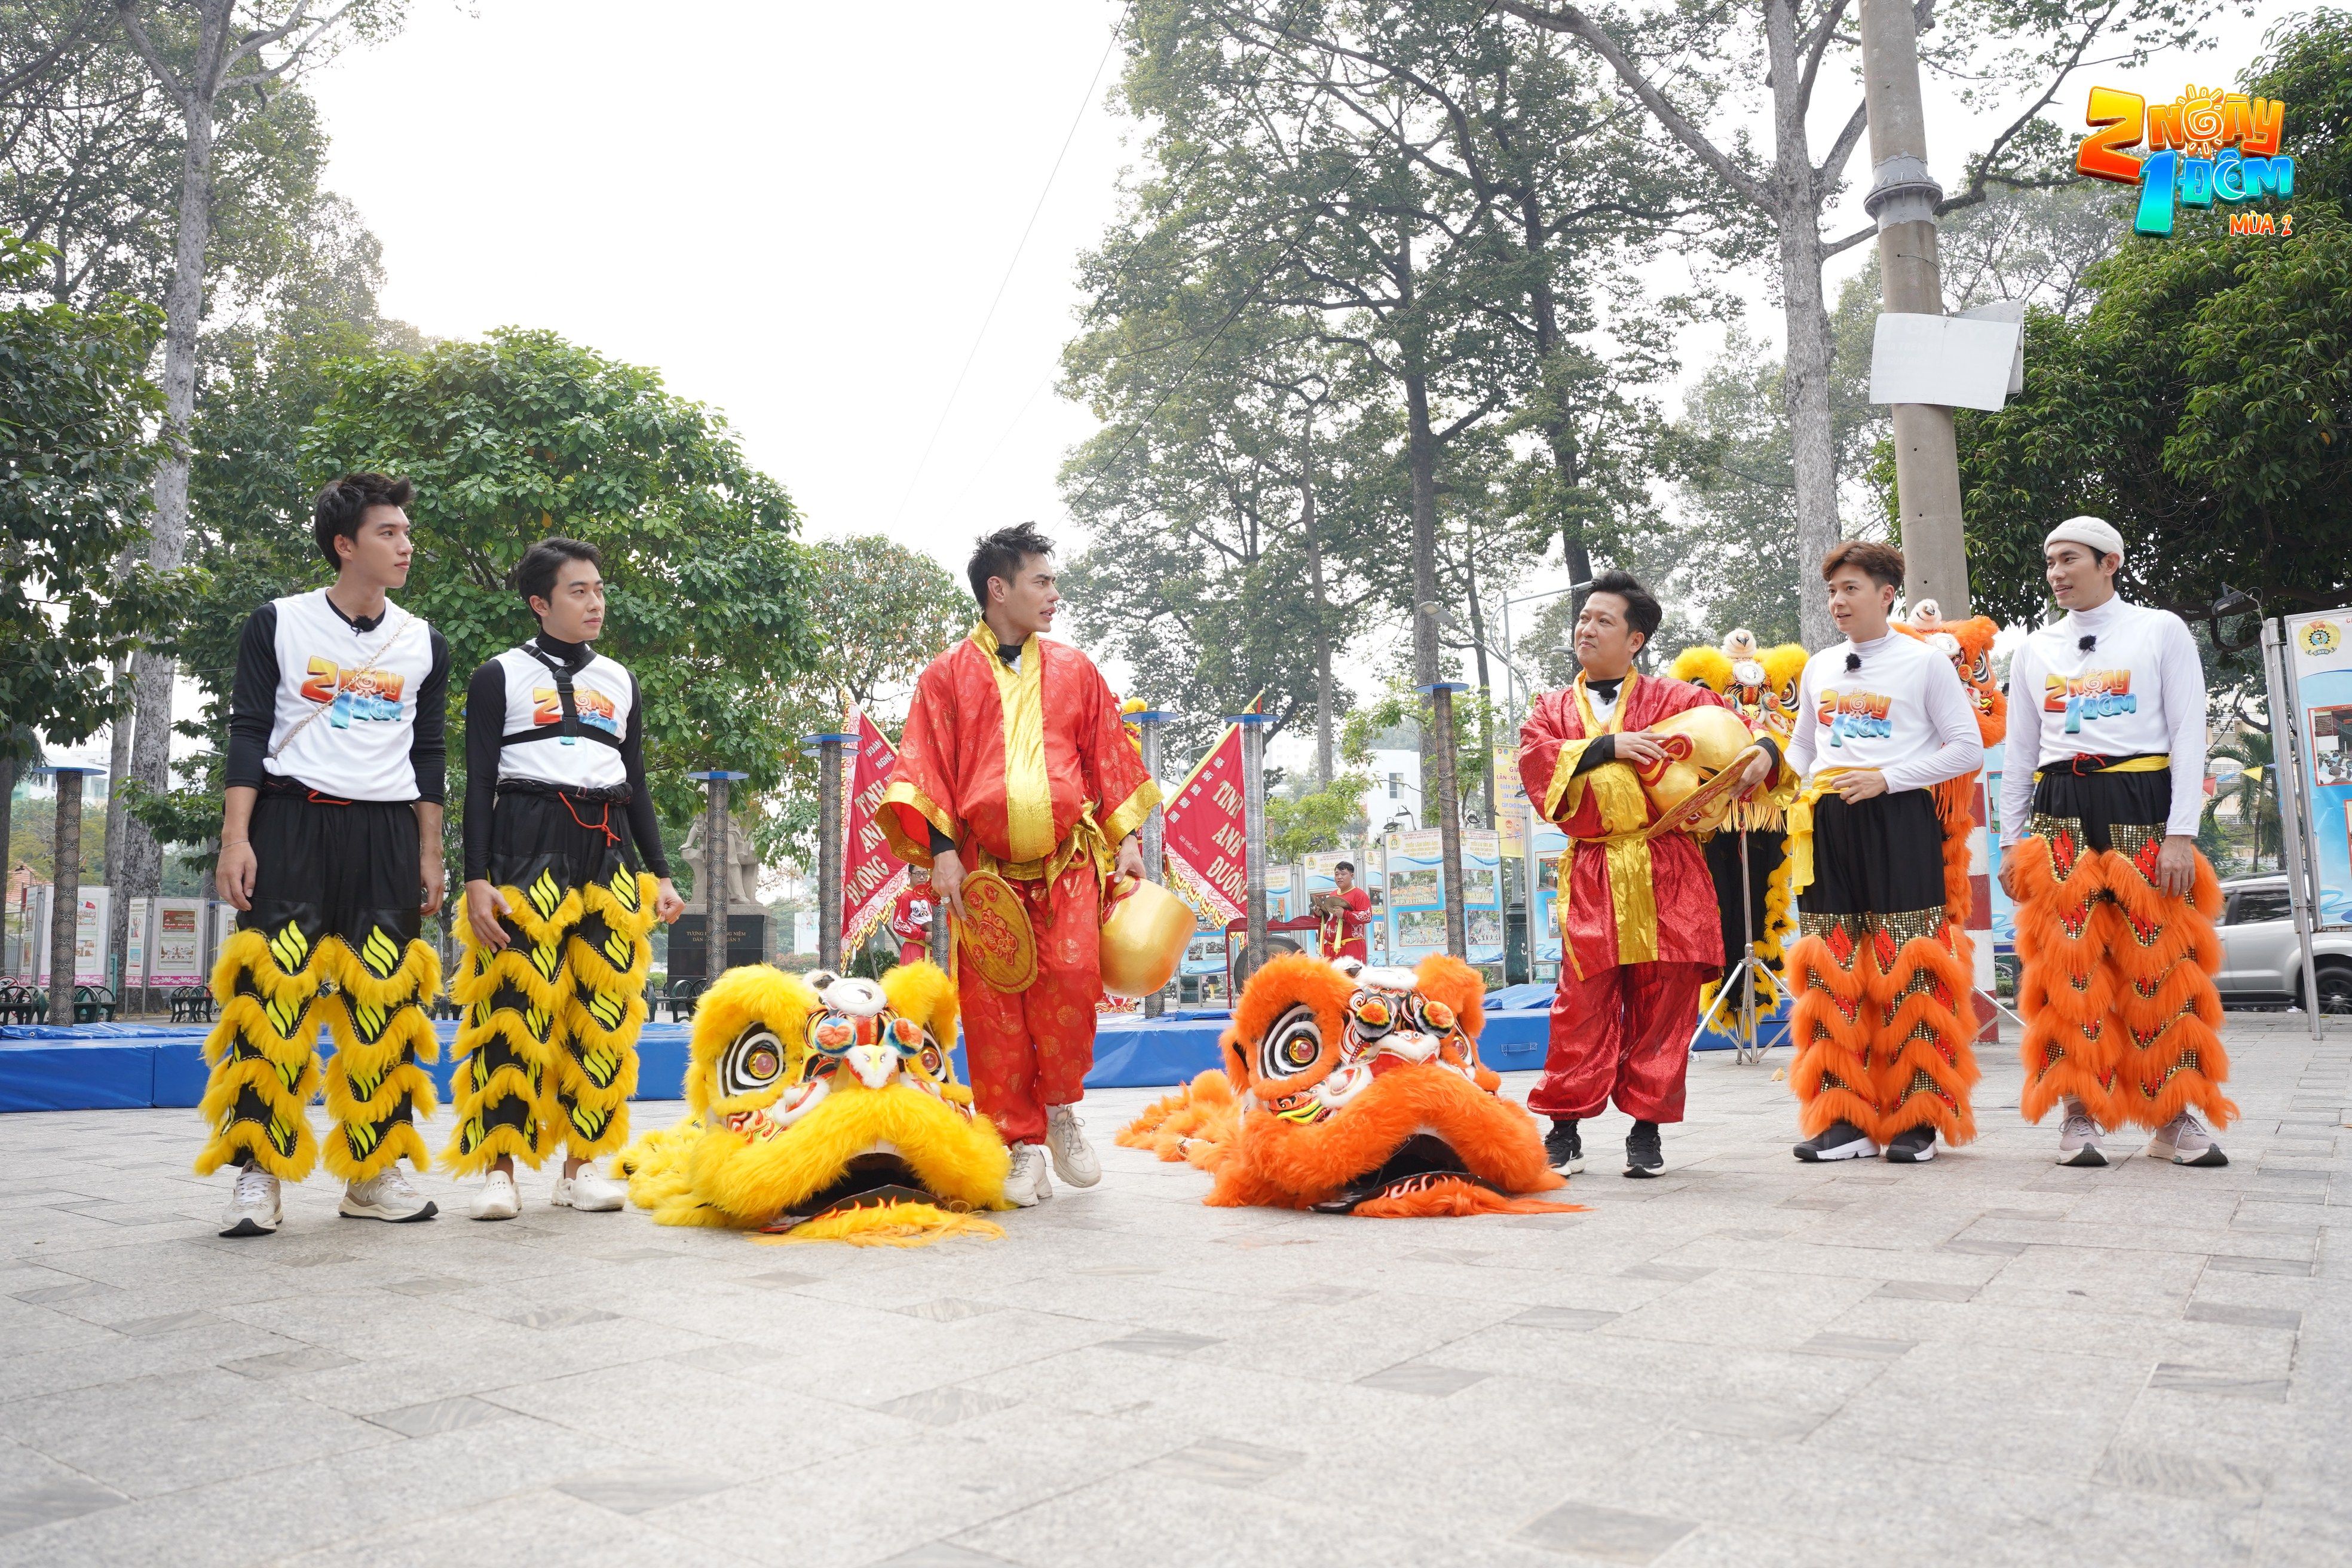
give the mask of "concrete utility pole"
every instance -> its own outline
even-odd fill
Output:
[[[1935,213],[1944,192],[1928,173],[1914,11],[1911,0],[1861,0],[1858,16],[1874,178],[1864,205],[1877,225],[1884,309],[1888,312],[1944,315]],[[1891,406],[1907,601],[1934,597],[1948,618],[1964,617],[1970,613],[1954,422],[1950,407],[1900,403]]]
[[[845,865],[844,796],[844,752],[858,738],[855,732],[845,731],[805,736],[803,743],[814,743],[818,749],[820,768],[818,897],[820,967],[838,973],[843,969],[843,899]]]
[[[704,886],[708,927],[706,980],[715,982],[727,969],[729,909],[727,878],[730,861],[729,802],[730,784],[749,777],[745,773],[716,769],[688,775],[706,783],[709,794],[705,828]]]
[[[1265,726],[1272,721],[1269,715],[1254,712],[1233,716],[1231,721],[1239,726],[1242,753],[1245,851],[1245,967],[1251,975],[1264,963],[1267,952],[1267,905],[1264,763]]]
[[[49,929],[51,973],[47,1022],[54,1026],[70,1026],[76,1022],[73,1008],[80,894],[81,826],[85,773],[90,770],[61,765],[52,771],[57,793],[53,843],[55,862]]]
[[[1152,710],[1139,711],[1130,716],[1140,731],[1140,754],[1144,771],[1157,783],[1160,775],[1162,738],[1160,731],[1165,723],[1178,715],[1174,710]],[[1164,809],[1155,805],[1143,825],[1140,847],[1147,878],[1156,884],[1164,882]],[[1143,1012],[1148,1018],[1164,1016],[1166,996],[1164,988],[1143,999]]]

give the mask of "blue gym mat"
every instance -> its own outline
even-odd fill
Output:
[[[206,1077],[199,1048],[207,1030],[202,1026],[117,1023],[63,1027],[45,1025],[0,1026],[0,1112],[195,1106],[200,1102]],[[1186,1009],[1171,1017],[1106,1016],[1099,1027],[1087,1088],[1171,1087],[1219,1064],[1218,1040],[1228,1015],[1205,1009]],[[1486,1065],[1500,1072],[1540,1068],[1548,1037],[1548,1005],[1495,1006],[1534,991],[1539,1004],[1549,1000],[1546,987],[1516,987],[1491,994],[1480,1050]],[[677,1099],[686,1067],[690,1026],[649,1021],[639,1038],[639,1099]],[[444,1058],[429,1067],[444,1103],[448,1101],[449,1051],[457,1023],[447,1019],[437,1024]],[[1770,1045],[1786,1043],[1786,1016],[1778,1014],[1762,1027]],[[1712,1033],[1700,1040],[1700,1049],[1731,1048],[1730,1037]],[[966,1079],[959,1044],[956,1067]]]

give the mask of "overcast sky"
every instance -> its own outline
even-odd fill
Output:
[[[471,337],[504,324],[548,328],[611,356],[658,369],[672,390],[723,411],[754,462],[786,486],[818,535],[880,530],[960,567],[975,532],[1021,519],[1064,524],[1054,476],[1093,422],[1053,392],[1060,347],[1075,328],[1077,259],[1114,217],[1129,128],[1104,105],[1120,62],[1105,57],[1120,6],[1110,0],[1001,0],[991,5],[918,2],[883,9],[753,0],[672,0],[663,6],[593,0],[416,0],[406,30],[386,45],[349,53],[309,81],[333,141],[327,183],[356,205],[384,246],[384,310],[439,337]],[[2209,47],[2097,79],[2168,98],[2185,82],[2233,79],[2284,5],[2218,23]],[[1961,108],[1929,82],[1931,165],[1948,184],[1998,122]],[[1778,310],[1750,277],[1750,332],[1778,342]],[[1703,329],[1685,340],[1685,378],[1702,370],[1720,334]],[[1823,144],[1852,95],[1824,90],[1814,140]],[[2068,89],[2062,122],[2076,119],[2088,78]],[[1538,568],[1527,588],[1562,586],[1563,573]],[[1853,163],[1856,192],[1866,184],[1867,145]],[[1838,278],[1865,257],[1860,247],[1838,259]],[[1853,198],[1832,233],[1861,222]]]
[[[357,205],[385,247],[385,310],[439,336],[471,336],[505,323],[549,327],[605,353],[658,369],[675,391],[724,410],[753,461],[789,487],[816,532],[882,530],[959,563],[974,531],[1024,518],[1061,521],[1055,471],[1092,422],[1053,393],[1058,352],[1075,324],[1076,258],[1113,216],[1127,128],[1103,103],[1120,62],[1104,58],[1120,6],[1104,0],[1029,0],[874,7],[685,0],[656,7],[599,0],[417,0],[405,32],[385,46],[348,55],[310,83],[333,139],[330,184]],[[2203,59],[2168,61],[2143,75],[2168,95],[2189,73],[2227,77],[2249,56],[2260,25],[2233,19]],[[1978,144],[1990,129],[1943,100],[1931,124],[1937,170],[1953,184],[1962,143]],[[1776,314],[1755,287],[1755,330],[1777,340]],[[1825,126],[1843,117],[1847,93],[1823,91]]]

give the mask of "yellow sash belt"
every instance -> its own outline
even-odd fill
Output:
[[[1791,870],[1790,890],[1792,898],[1814,881],[1814,806],[1823,795],[1831,792],[1837,778],[1855,769],[1838,767],[1822,768],[1808,779],[1786,811],[1788,850]]]

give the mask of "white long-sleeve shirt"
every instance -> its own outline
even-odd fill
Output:
[[[1884,773],[1889,792],[1925,787],[1977,771],[1982,764],[1981,738],[1965,690],[1948,657],[1920,640],[1892,631],[1866,643],[1845,641],[1811,656],[1801,678],[1796,720],[1786,758],[1792,769],[1809,778],[1820,768],[1876,768]],[[1848,668],[1849,656],[1859,658],[1859,668]]]
[[[2166,833],[2193,837],[2198,832],[2207,758],[2206,695],[2201,663],[2188,626],[2173,614],[2127,603],[2117,597],[2088,611],[2074,611],[2031,635],[2011,659],[2008,703],[2009,725],[2001,793],[2001,839],[2005,845],[2023,837],[2031,816],[2036,767],[2081,754],[2111,756],[2168,753],[2172,796]]]

